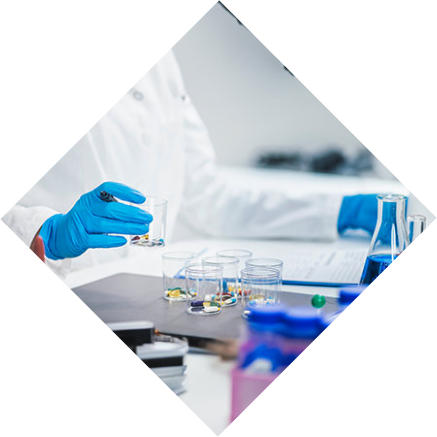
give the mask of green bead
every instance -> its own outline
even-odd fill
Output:
[[[312,306],[315,308],[319,309],[323,307],[326,303],[326,298],[322,295],[317,295],[319,294],[315,295],[314,295],[311,301]]]

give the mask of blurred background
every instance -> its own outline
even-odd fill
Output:
[[[216,150],[219,165],[229,167],[235,166],[256,167],[394,179],[391,174],[299,81],[219,2],[179,41],[174,50],[179,61],[188,91],[209,131]]]

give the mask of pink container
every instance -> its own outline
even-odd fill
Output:
[[[234,368],[231,373],[232,381],[231,415],[230,422],[236,419],[275,379],[280,373],[266,374],[252,374],[245,372],[238,368]]]

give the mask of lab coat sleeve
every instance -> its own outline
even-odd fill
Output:
[[[179,217],[188,226],[201,233],[213,236],[264,238],[286,238],[314,240],[337,238],[337,220],[343,196],[315,193],[310,196],[301,194],[298,185],[292,185],[281,192],[244,189],[234,183],[219,176],[216,166],[214,150],[206,128],[190,99],[186,96],[183,114],[184,145],[186,152],[186,170],[184,200]]]
[[[15,205],[2,219],[17,236],[28,246],[31,244],[36,234],[47,219],[58,212],[45,206],[26,207],[19,205]],[[71,263],[69,259],[57,261],[52,260],[46,257],[45,262],[58,276],[65,277],[69,271]]]

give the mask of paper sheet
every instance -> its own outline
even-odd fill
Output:
[[[200,258],[214,255],[220,249],[246,249],[252,251],[255,258],[275,258],[284,261],[283,284],[339,287],[350,284],[358,284],[360,279],[368,251],[369,241],[362,239],[340,239],[335,242],[304,242],[249,240],[210,240],[198,240],[174,243],[171,250],[187,250],[199,253]]]
[[[291,251],[282,258],[284,262],[283,283],[291,283],[338,286],[349,284],[358,284],[367,254],[367,249],[330,249],[332,250],[302,251]]]

